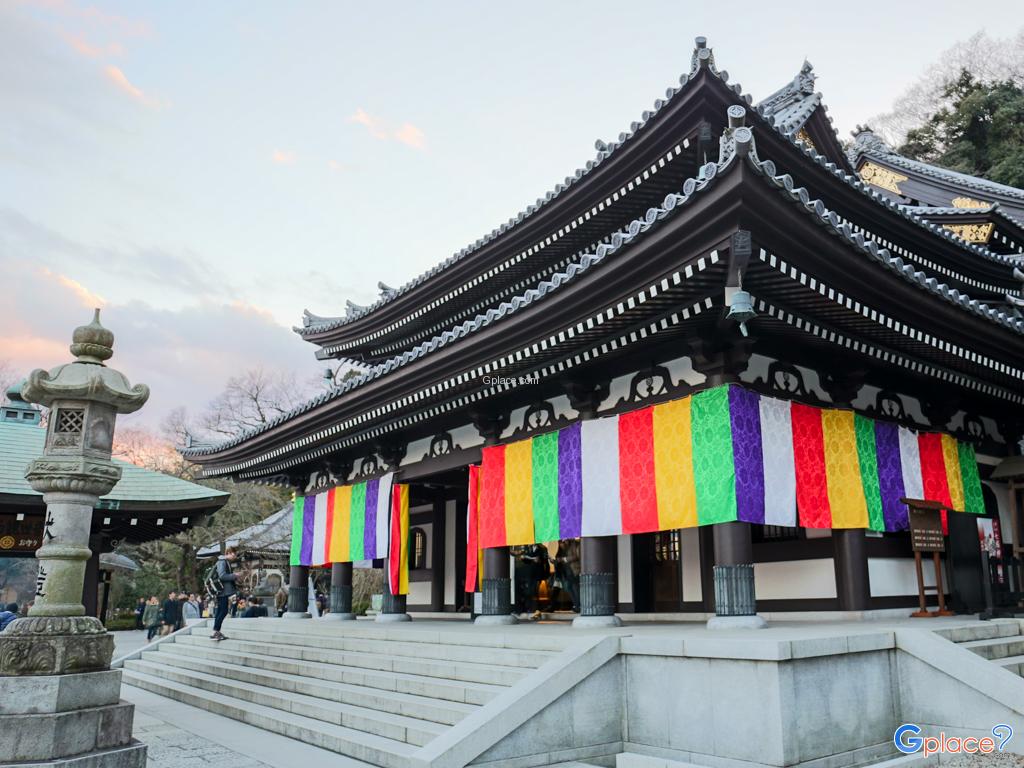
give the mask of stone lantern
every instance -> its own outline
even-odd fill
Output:
[[[25,475],[34,490],[42,493],[46,508],[42,547],[35,553],[39,563],[35,598],[28,617],[15,620],[0,636],[0,732],[17,735],[14,740],[0,739],[0,762],[32,761],[45,766],[75,755],[89,755],[90,765],[144,766],[146,747],[131,740],[133,705],[119,702],[120,671],[110,669],[114,641],[97,618],[86,616],[82,600],[93,512],[101,495],[108,494],[121,477],[121,469],[111,459],[116,416],[140,409],[149,397],[149,388],[141,384],[131,387],[124,375],[104,364],[112,356],[113,334],[100,324],[98,308],[92,322],[75,330],[70,350],[76,360],[48,371],[34,370],[20,389],[23,400],[50,407],[44,455],[30,463]]]

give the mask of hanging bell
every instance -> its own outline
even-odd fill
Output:
[[[746,290],[739,289],[732,292],[730,297],[727,318],[732,320],[738,323],[741,332],[744,337],[748,336],[745,322],[753,319],[758,316],[752,305],[752,297]]]

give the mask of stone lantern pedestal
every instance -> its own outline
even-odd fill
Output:
[[[15,620],[0,635],[0,764],[27,762],[33,766],[66,766],[70,768],[145,768],[147,747],[132,739],[133,705],[119,701],[121,672],[110,670],[114,641],[97,618],[87,616],[81,603],[93,513],[99,497],[109,492],[120,478],[121,469],[110,460],[116,415],[140,409],[150,395],[146,385],[130,386],[123,375],[103,364],[112,354],[113,334],[100,325],[98,309],[93,322],[75,330],[71,350],[77,360],[49,371],[34,370],[20,389],[24,400],[50,407],[44,455],[31,463],[25,475],[35,491],[41,492],[47,507],[42,547],[36,553],[39,564],[34,603],[28,617]]]

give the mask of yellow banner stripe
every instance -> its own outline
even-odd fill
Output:
[[[832,409],[821,409],[828,497],[831,510],[831,528],[866,528],[869,522],[866,500],[864,494],[857,449],[854,415],[852,411]]]
[[[331,562],[346,562],[350,560],[350,550],[349,546],[350,534],[350,512],[352,485],[336,487],[334,495],[333,524],[331,539],[329,546],[329,554]]]
[[[520,545],[534,543],[534,534],[532,500],[532,440],[528,439],[505,445],[505,507],[506,541],[507,545]]]
[[[659,527],[663,530],[697,526],[697,508],[691,435],[691,398],[686,398],[656,405],[653,410],[653,436],[656,487]]]
[[[965,498],[957,443],[956,439],[944,433],[941,437],[941,442],[943,457],[950,495],[951,504],[955,510],[964,511],[965,507]]]

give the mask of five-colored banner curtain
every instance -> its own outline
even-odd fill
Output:
[[[519,545],[573,537],[641,533],[732,521],[815,528],[864,528],[880,531],[905,530],[908,524],[907,511],[900,498],[930,499],[957,511],[985,512],[973,447],[941,433],[920,433],[892,423],[876,421],[847,410],[815,407],[769,397],[730,383],[691,396],[607,418],[591,420],[511,444],[484,448],[479,478],[477,518],[480,548]]]
[[[382,477],[295,498],[291,547],[291,565],[317,566],[341,562],[354,562],[386,557],[388,553],[393,474],[389,473]]]
[[[409,591],[409,486],[405,484],[395,484],[392,496],[391,517],[391,544],[388,554],[388,584],[392,595],[406,595]]]

